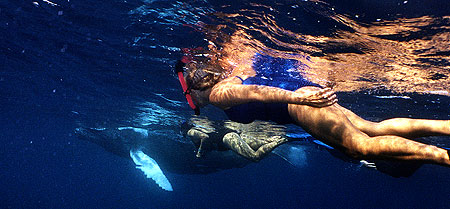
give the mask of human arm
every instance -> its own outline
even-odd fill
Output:
[[[196,157],[199,158],[203,156],[205,152],[210,151],[210,141],[209,136],[208,134],[196,129],[195,127],[193,128],[191,128],[187,133],[188,136],[190,137],[194,144],[196,144],[197,148]]]
[[[328,106],[333,104],[337,101],[336,96],[330,88],[321,89],[316,87],[305,87],[301,88],[295,92],[286,90],[280,88],[260,85],[245,85],[234,83],[220,83],[214,86],[209,97],[209,101],[214,105],[225,109],[225,108],[240,104],[251,102],[266,102],[264,103],[278,102],[291,104],[310,105],[308,106],[321,107]]]

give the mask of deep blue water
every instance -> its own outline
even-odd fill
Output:
[[[174,187],[173,193],[163,191],[137,171],[131,160],[111,153],[96,144],[81,140],[74,136],[74,129],[80,125],[92,127],[144,126],[150,129],[163,131],[169,137],[178,138],[178,124],[191,115],[172,70],[176,60],[181,56],[180,48],[205,46],[204,34],[184,25],[195,24],[200,21],[210,24],[218,24],[209,14],[217,12],[232,13],[246,9],[265,9],[254,4],[270,6],[278,11],[275,18],[279,25],[294,32],[313,35],[327,35],[337,28],[345,30],[345,26],[335,26],[322,16],[320,8],[307,7],[308,13],[298,12],[293,5],[306,4],[301,1],[203,1],[113,0],[19,1],[5,0],[0,2],[0,141],[0,207],[5,208],[363,208],[446,208],[450,203],[450,169],[426,164],[410,178],[395,178],[336,159],[323,150],[309,144],[307,164],[304,168],[293,167],[279,158],[270,157],[242,168],[231,169],[209,174],[188,174],[165,172]],[[377,98],[364,91],[360,92],[339,93],[340,103],[368,119],[379,120],[391,117],[418,117],[440,119],[450,119],[450,100],[448,96],[408,94],[412,99],[389,99]],[[369,24],[376,19],[394,19],[400,17],[449,16],[450,4],[443,1],[347,1],[326,1],[340,13],[352,16],[358,13],[360,22]],[[450,147],[449,137],[434,137],[426,141],[437,145]],[[223,115],[210,106],[201,113],[222,120]],[[299,19],[300,23],[286,21],[287,17]],[[323,20],[321,24],[312,24],[318,19]],[[252,22],[243,20],[244,25]]]

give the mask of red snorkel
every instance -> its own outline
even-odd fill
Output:
[[[196,116],[200,114],[200,110],[193,102],[192,98],[190,94],[190,90],[187,85],[185,79],[183,75],[184,70],[184,66],[191,61],[187,56],[183,56],[182,59],[177,62],[175,66],[175,72],[178,76],[179,81],[182,87],[183,92],[190,107],[194,110]]]

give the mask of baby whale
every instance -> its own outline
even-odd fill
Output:
[[[164,172],[168,172],[182,174],[206,174],[234,168],[241,168],[253,162],[231,151],[211,151],[206,155],[200,158],[196,157],[196,153],[197,149],[191,141],[175,135],[171,132],[158,131],[141,128],[131,127],[105,128],[93,128],[79,127],[74,130],[75,134],[81,139],[94,143],[102,147],[106,150],[119,156],[130,159],[136,164],[136,168],[144,172],[147,178],[151,179],[163,189],[167,191],[172,191],[173,187]],[[300,145],[289,145],[285,144],[277,148],[274,153],[295,166],[305,166],[306,160],[304,148]]]

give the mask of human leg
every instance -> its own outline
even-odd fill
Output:
[[[226,134],[223,138],[223,142],[226,146],[240,155],[244,157],[253,161],[258,161],[260,160],[269,153],[275,148],[281,144],[287,142],[287,139],[280,137],[276,140],[262,144],[263,140],[257,140],[260,146],[255,150],[242,138],[236,133],[232,132]],[[249,141],[250,137],[245,140]],[[253,145],[257,145],[254,142]]]
[[[351,111],[341,106],[336,104],[335,106],[339,108],[351,122],[356,128],[370,136],[379,136],[390,135],[401,136],[407,138],[415,138],[427,136],[444,135],[450,135],[450,121],[446,120],[435,120],[421,119],[399,118],[388,119],[380,122],[374,122],[368,121],[360,117]]]
[[[245,134],[241,134],[239,135],[242,140],[250,146],[253,150],[257,150],[262,146],[268,143],[267,141],[255,139],[254,137],[248,136]]]
[[[272,142],[285,142],[288,140],[280,136],[274,136],[266,138],[260,139],[253,136],[250,136],[246,134],[240,134],[241,139],[246,143],[254,150],[258,150],[260,147]]]
[[[357,128],[346,116],[339,106],[335,105],[322,108],[318,108],[302,105],[289,105],[289,112],[292,118],[304,129],[314,137],[334,147],[343,151],[350,156],[361,159],[399,160],[411,160],[450,166],[450,161],[447,150],[430,145],[420,143],[397,136],[383,136],[371,137]]]

